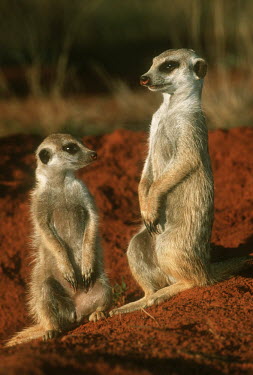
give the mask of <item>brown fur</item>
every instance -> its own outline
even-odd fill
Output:
[[[34,229],[34,259],[29,287],[29,311],[34,320],[35,326],[27,328],[14,336],[6,345],[10,346],[19,344],[41,336],[46,340],[56,336],[80,322],[85,316],[94,321],[103,317],[105,310],[109,308],[111,300],[111,291],[103,267],[103,257],[98,234],[98,216],[94,201],[85,185],[74,176],[74,171],[87,165],[96,157],[95,153],[88,149],[79,141],[67,134],[53,134],[45,139],[37,150],[36,186],[32,193],[31,212]]]
[[[150,70],[141,77],[141,83],[152,91],[160,91],[163,95],[164,101],[153,117],[150,129],[149,150],[144,166],[138,191],[141,214],[144,224],[138,233],[134,236],[130,242],[127,253],[130,269],[135,279],[144,291],[145,296],[140,300],[110,311],[111,316],[117,314],[129,312],[166,301],[174,295],[193,286],[200,286],[212,284],[229,276],[240,269],[244,263],[243,259],[232,260],[216,265],[210,265],[210,239],[213,220],[213,179],[208,148],[208,134],[201,106],[201,96],[203,80],[207,69],[207,63],[192,50],[180,49],[166,51],[154,59]]]

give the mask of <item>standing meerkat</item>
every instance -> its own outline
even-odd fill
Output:
[[[208,148],[208,134],[203,113],[201,107],[201,98],[203,79],[206,74],[207,66],[206,62],[190,49],[167,50],[155,58],[149,71],[140,77],[140,83],[152,91],[163,93],[163,103],[153,116],[150,130],[148,155],[145,162],[138,191],[141,214],[144,224],[140,230],[132,239],[129,245],[127,253],[130,268],[134,277],[144,291],[145,296],[141,299],[111,311],[110,315],[129,312],[166,301],[176,294],[192,287],[212,284],[227,277],[241,268],[242,261],[235,259],[222,263],[210,265],[210,241],[213,218],[213,179]]]
[[[13,337],[6,345],[10,346],[25,342],[35,338],[42,337],[46,340],[53,337],[89,316],[89,321],[95,321],[104,316],[103,312],[110,307],[111,299],[111,290],[103,266],[103,257],[98,234],[98,215],[93,198],[85,185],[75,177],[74,171],[84,167],[97,158],[96,152],[89,150],[78,140],[67,134],[52,134],[45,139],[38,148],[36,154],[37,159],[36,180],[36,185],[32,193],[31,208],[31,214],[34,230],[34,260],[29,289],[29,309],[36,325],[25,329]]]

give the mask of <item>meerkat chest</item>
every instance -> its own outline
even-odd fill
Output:
[[[87,214],[83,205],[71,194],[66,194],[66,192],[63,192],[56,197],[52,197],[52,207],[51,224],[59,237],[72,247],[77,247],[81,246],[81,242],[82,240],[85,227],[86,218]]]
[[[59,237],[61,237],[66,243],[71,244],[80,241],[83,237],[83,231],[84,233],[86,214],[84,208],[80,205],[73,205],[63,204],[61,205],[57,205],[53,208],[51,221],[53,226]]]
[[[173,145],[173,136],[168,128],[168,118],[154,114],[150,130],[150,136],[149,149],[152,165],[153,173],[155,177],[162,173],[168,164],[172,157],[174,148]]]
[[[153,115],[151,124],[150,129],[150,144],[151,144],[153,139],[157,136],[157,132],[160,124],[161,122],[161,117],[159,111],[158,111]]]

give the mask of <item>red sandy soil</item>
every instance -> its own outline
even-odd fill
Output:
[[[252,294],[253,290],[252,263],[237,276],[213,286],[193,289],[183,292],[162,305],[126,315],[118,316],[94,323],[87,322],[62,337],[48,342],[37,341],[7,349],[3,347],[3,342],[15,332],[30,323],[25,304],[26,287],[31,267],[29,263],[31,225],[29,219],[29,192],[33,185],[35,163],[33,153],[41,138],[34,136],[18,135],[0,139],[1,151],[1,233],[1,248],[0,287],[1,293],[0,316],[0,328],[2,335],[2,348],[0,352],[0,374],[10,375],[33,374],[110,374],[114,375],[133,374],[143,375],[156,374],[253,374]],[[146,134],[119,130],[111,134],[98,137],[86,137],[86,144],[98,152],[99,158],[97,162],[82,171],[80,175],[94,195],[100,211],[102,243],[104,247],[106,268],[112,284],[121,283],[123,276],[127,286],[125,301],[131,302],[143,294],[130,274],[125,253],[131,236],[137,231],[140,222],[137,191],[137,187],[146,151]],[[252,212],[253,204],[253,158],[252,153],[253,129],[243,128],[226,131],[210,132],[210,150],[215,180],[215,219],[212,238],[213,246],[213,260],[217,261],[234,256],[250,254],[253,250],[252,232],[253,228]]]

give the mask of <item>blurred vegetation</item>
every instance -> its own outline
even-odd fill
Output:
[[[112,130],[116,127],[125,127],[137,129],[145,128],[160,100],[160,96],[138,89],[138,76],[147,70],[154,56],[169,48],[192,48],[207,59],[209,66],[209,73],[206,79],[203,102],[210,128],[250,125],[252,121],[253,109],[253,76],[252,72],[253,52],[253,0],[245,0],[133,0],[121,2],[115,0],[18,0],[0,0],[0,135],[16,132],[38,132],[44,134],[54,131],[69,131],[95,134]]]
[[[124,305],[125,303],[126,292],[128,288],[125,282],[123,277],[121,278],[121,282],[120,284],[116,283],[112,286],[112,302],[114,307]]]

